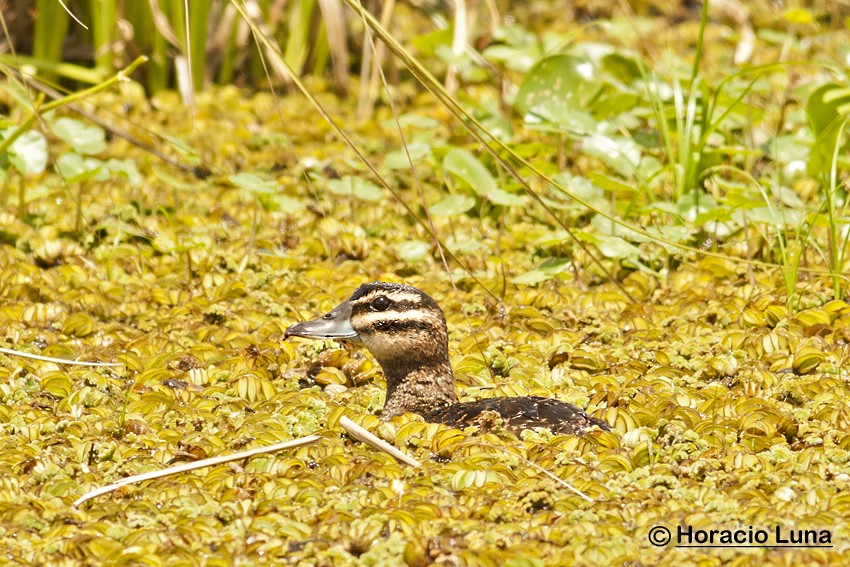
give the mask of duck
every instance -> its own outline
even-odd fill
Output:
[[[578,407],[556,399],[538,396],[500,397],[461,402],[456,393],[454,376],[449,357],[447,321],[442,310],[434,299],[418,288],[404,284],[380,282],[364,283],[345,301],[321,317],[291,325],[285,331],[285,338],[330,339],[358,344],[366,348],[380,365],[386,380],[386,399],[380,418],[385,421],[408,412],[418,414],[426,421],[463,429],[472,425],[488,429],[500,422],[503,428],[517,433],[525,429],[549,429],[553,434],[581,435],[596,428],[606,431],[612,429],[607,422],[589,415]]]

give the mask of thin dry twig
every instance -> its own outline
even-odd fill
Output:
[[[525,464],[535,469],[544,474],[554,481],[583,499],[589,502],[594,502],[594,500],[590,497],[556,475],[534,462],[528,459],[523,457],[523,460]]]
[[[377,437],[345,416],[340,419],[340,425],[353,437],[369,445],[378,450],[386,452],[401,462],[413,467],[417,467],[421,466],[421,462],[408,455],[392,445]]]
[[[0,353],[48,362],[78,366],[101,367],[114,367],[123,366],[123,363],[101,362],[96,362],[80,361],[65,359],[44,356],[0,347]]]
[[[121,487],[140,482],[172,475],[197,469],[221,464],[233,461],[245,459],[256,455],[275,452],[280,450],[298,447],[314,443],[322,438],[317,435],[311,435],[272,445],[252,449],[228,455],[206,459],[124,478],[114,483],[91,491],[83,495],[73,503],[73,507],[77,507],[81,504],[93,498],[116,490]]]
[[[538,464],[521,455],[514,455],[526,465],[531,467],[544,474],[557,483],[575,494],[588,502],[594,502],[596,501],[561,478]],[[476,445],[493,449],[502,449],[502,448],[492,444],[486,443],[476,443]]]

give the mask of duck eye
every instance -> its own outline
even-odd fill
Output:
[[[388,298],[384,296],[380,296],[371,301],[371,306],[372,310],[379,311],[385,311],[390,306],[390,302]]]

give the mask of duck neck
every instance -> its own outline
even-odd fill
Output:
[[[454,380],[450,362],[446,359],[423,365],[421,361],[411,364],[382,364],[387,382],[387,396],[381,419],[387,420],[397,415],[410,412],[427,415],[436,410],[459,402],[454,387]]]

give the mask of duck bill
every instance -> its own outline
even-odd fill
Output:
[[[351,324],[352,305],[349,301],[345,301],[330,312],[319,318],[295,324],[287,328],[285,334],[286,338],[293,336],[314,339],[358,340],[360,335],[354,330]]]

